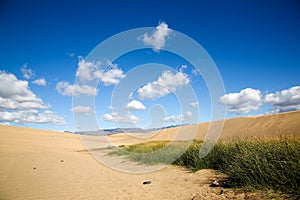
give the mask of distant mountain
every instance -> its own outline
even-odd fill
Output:
[[[152,128],[148,129],[138,128],[123,128],[107,129],[103,129],[92,131],[81,131],[73,132],[76,134],[86,135],[101,136],[116,134],[121,133],[145,133],[157,130],[161,130],[175,127],[182,126],[184,125],[170,125],[170,126],[159,128]],[[70,131],[66,131],[64,132],[68,132]]]
[[[116,128],[114,129],[106,129],[91,131],[78,131],[74,133],[76,134],[89,135],[100,136],[116,134],[121,133],[145,133],[153,131],[159,129],[151,129],[133,128]]]

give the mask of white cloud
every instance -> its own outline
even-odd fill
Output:
[[[172,30],[168,28],[168,26],[164,21],[157,26],[155,31],[150,35],[147,33],[146,33],[137,39],[142,39],[142,40],[145,46],[146,45],[152,46],[153,50],[158,52],[161,48],[165,46],[166,38],[170,37],[170,35],[172,32]]]
[[[4,125],[8,126],[12,125],[8,122],[0,122],[0,125]]]
[[[75,57],[75,53],[71,52],[66,52],[67,55],[71,57]]]
[[[41,79],[37,79],[32,82],[34,84],[41,86],[46,86],[46,80],[43,78],[39,78]]]
[[[111,62],[111,61],[107,59],[106,61],[106,65],[111,68],[117,68],[118,66],[118,65]]]
[[[164,71],[161,75],[156,81],[152,82],[149,83],[142,87],[137,90],[139,99],[153,99],[157,98],[162,97],[170,93],[174,93],[176,90],[178,88],[188,84],[190,82],[188,77],[186,73],[180,72],[176,72],[178,73],[174,74],[170,71]]]
[[[56,89],[61,95],[66,96],[72,96],[72,95],[76,96],[80,94],[86,95],[89,96],[95,96],[97,93],[97,89],[91,86],[87,85],[72,85],[68,82],[60,81],[62,82],[58,82],[56,86]]]
[[[17,111],[12,112],[6,111],[0,111],[0,121],[5,122],[12,123],[10,122],[17,123],[34,123],[53,124],[64,124],[66,123],[63,117],[58,116],[50,111],[46,111],[42,113],[41,113],[36,110],[19,110]]]
[[[113,112],[109,114],[107,113],[102,116],[102,118],[103,120],[112,122],[121,123],[138,123],[142,121],[142,120],[139,119],[139,118],[132,114],[129,114],[125,116],[119,116],[119,114],[115,112]]]
[[[192,71],[192,74],[196,76],[200,75],[200,71],[197,69],[195,67]]]
[[[238,93],[233,93],[225,94],[224,96],[220,97],[220,103],[226,105],[229,113],[239,114],[248,113],[255,110],[258,110],[262,104],[262,95],[260,90],[258,90],[250,88],[245,88],[247,89],[242,90]]]
[[[267,103],[271,103],[271,110],[274,112],[282,112],[289,111],[300,110],[300,86],[295,86],[288,89],[276,92],[276,93],[267,94],[264,99],[264,102]]]
[[[179,123],[181,122],[188,121],[190,118],[191,120],[192,114],[190,111],[187,111],[185,115],[179,114],[181,115],[171,116],[167,117],[163,119],[163,121],[168,122],[175,122]]]
[[[94,80],[98,80],[104,83],[104,85],[115,85],[119,83],[120,79],[125,78],[125,75],[124,75],[122,70],[118,68],[117,69],[117,65],[108,60],[104,64],[100,62],[95,63],[86,61],[81,57],[79,57],[78,67],[76,73],[77,78],[78,77],[79,81],[84,83],[85,82]]]
[[[141,102],[136,100],[132,100],[132,101],[128,103],[125,107],[126,109],[134,111],[135,110],[145,110],[146,108]]]
[[[35,97],[34,99],[25,101],[18,101],[17,99],[11,98],[4,98],[0,97],[0,109],[20,110],[29,109],[46,109],[50,107],[50,105],[45,105],[41,99]]]
[[[84,82],[93,80],[98,78],[99,74],[101,71],[99,68],[100,63],[94,63],[85,61],[82,57],[78,57],[79,61],[78,62],[78,67],[76,73],[76,77],[78,77],[80,82]]]
[[[115,85],[119,83],[120,79],[124,78],[126,76],[122,73],[124,72],[120,69],[110,69],[112,70],[105,71],[102,73],[101,80],[104,84],[105,85]]]
[[[288,89],[268,94],[263,97],[260,91],[255,89],[249,88],[243,90],[238,93],[233,93],[227,94],[221,97],[220,98],[220,103],[227,104],[228,112],[238,114],[248,113],[254,110],[258,110],[263,104],[271,104],[271,109],[270,113],[274,113],[283,112],[289,111],[300,110],[300,86],[295,86]]]
[[[80,106],[76,106],[71,109],[72,112],[77,113],[89,113],[93,111],[93,109],[91,107],[87,106],[82,106],[78,105]]]
[[[29,89],[27,81],[18,80],[15,75],[1,71],[0,72],[0,109],[10,109],[14,110],[29,109],[45,109],[49,108],[49,105],[45,105],[43,101],[39,98]]]
[[[181,65],[181,67],[179,69],[180,72],[183,72],[186,68],[187,70],[187,65]]]
[[[197,108],[199,105],[199,103],[197,102],[191,102],[190,105],[195,108]]]
[[[63,118],[48,110],[47,110],[42,113],[37,110],[39,109],[44,110],[50,108],[50,105],[45,105],[45,103],[39,98],[29,89],[27,81],[18,80],[15,75],[1,71],[0,72],[0,123],[4,124],[15,123],[38,123],[59,124],[63,124],[66,122]]]
[[[22,73],[23,73],[23,77],[27,79],[30,79],[34,77],[35,75],[35,73],[32,69],[28,68],[27,69],[27,64],[24,64],[21,69]]]

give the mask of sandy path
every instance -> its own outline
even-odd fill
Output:
[[[210,170],[202,170],[195,173],[190,173],[183,168],[169,166],[158,171],[150,173],[138,174],[132,174],[116,171],[105,166],[94,159],[89,153],[85,151],[78,135],[12,127],[0,126],[0,199],[142,199],[219,199],[232,198],[245,199],[245,194],[241,194],[235,195],[232,191],[225,189],[224,195],[220,195],[222,188],[209,188],[210,180],[216,176],[214,172]],[[148,185],[141,184],[149,179],[152,183]]]

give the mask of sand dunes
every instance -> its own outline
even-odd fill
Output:
[[[216,176],[211,170],[205,170],[192,174],[181,168],[170,166],[159,171],[143,174],[129,174],[113,170],[102,165],[90,156],[90,154],[84,150],[78,135],[13,127],[1,126],[0,143],[0,199],[142,199],[191,199],[198,195],[210,198],[218,198],[221,188],[208,188],[209,179]],[[145,185],[141,184],[149,179],[153,184]],[[229,191],[227,195],[234,195],[233,191]]]
[[[209,123],[208,122],[195,125],[190,125],[179,127],[170,128],[152,132],[147,134],[143,134],[139,140],[135,138],[131,140],[136,142],[134,143],[141,142],[144,140],[171,140],[175,139],[180,140],[188,140],[193,138],[203,140],[205,137],[210,126],[214,128],[213,126],[220,127],[224,125],[220,134],[219,139],[246,138],[275,137],[287,135],[296,135],[300,134],[300,111],[294,111],[296,112],[291,112],[269,115],[254,117],[247,117],[235,118],[224,120],[224,124],[220,121]],[[110,137],[113,141],[117,141],[119,145],[121,142],[126,143],[130,137],[124,134],[119,134],[115,135],[111,135]],[[210,134],[214,134],[213,130]]]
[[[195,197],[198,199],[222,199],[235,196],[238,199],[244,199],[248,194],[240,194],[236,195],[232,190],[228,190],[222,195],[220,195],[221,188],[209,188],[208,183],[216,176],[211,170],[201,170],[194,174],[189,173],[185,169],[172,166],[167,167],[155,172],[142,174],[129,174],[113,170],[96,161],[84,148],[79,135],[64,133],[6,126],[0,126],[0,199],[142,199],[191,199]],[[226,121],[221,137],[222,139],[230,137],[245,136],[269,137],[281,133],[287,134],[291,133],[295,134],[299,134],[300,130],[300,111],[288,113],[259,117],[232,119]],[[175,137],[179,127],[160,131],[158,135],[153,136],[154,134],[146,140],[157,139],[171,139]],[[126,140],[131,136],[121,135],[117,135],[108,137],[116,143],[134,143],[145,140],[143,139]],[[204,123],[199,125],[196,138],[202,139],[205,131],[208,127],[208,123]],[[194,129],[197,125],[191,125],[181,128],[187,134]],[[152,183],[148,185],[141,184],[149,179]],[[254,195],[253,198],[259,198]]]

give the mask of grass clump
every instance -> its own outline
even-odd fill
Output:
[[[267,141],[262,140],[258,141],[241,141],[233,143],[216,145],[216,149],[211,152],[214,155],[219,147],[219,152],[223,153],[223,157],[219,165],[212,163],[211,167],[226,173],[229,177],[229,183],[233,186],[249,186],[255,188],[265,188],[278,190],[295,195],[300,197],[300,192],[299,188],[300,184],[300,140],[284,138],[286,139]]]
[[[290,138],[283,138],[263,140],[241,140],[221,142],[217,143],[207,155],[203,158],[199,158],[199,150],[203,142],[194,140],[192,143],[184,142],[155,141],[147,143],[126,146],[110,154],[123,155],[132,160],[145,164],[172,163],[176,165],[184,166],[193,171],[201,169],[214,169],[222,172],[228,175],[228,185],[234,187],[248,187],[260,189],[271,189],[289,194],[294,198],[300,198],[300,141],[298,137]]]
[[[166,164],[170,164],[172,163],[182,155],[189,146],[189,142],[180,142],[160,141],[151,141],[151,142],[132,145],[123,147],[109,153],[111,155],[116,155],[123,156],[139,163],[153,165],[161,163]]]

